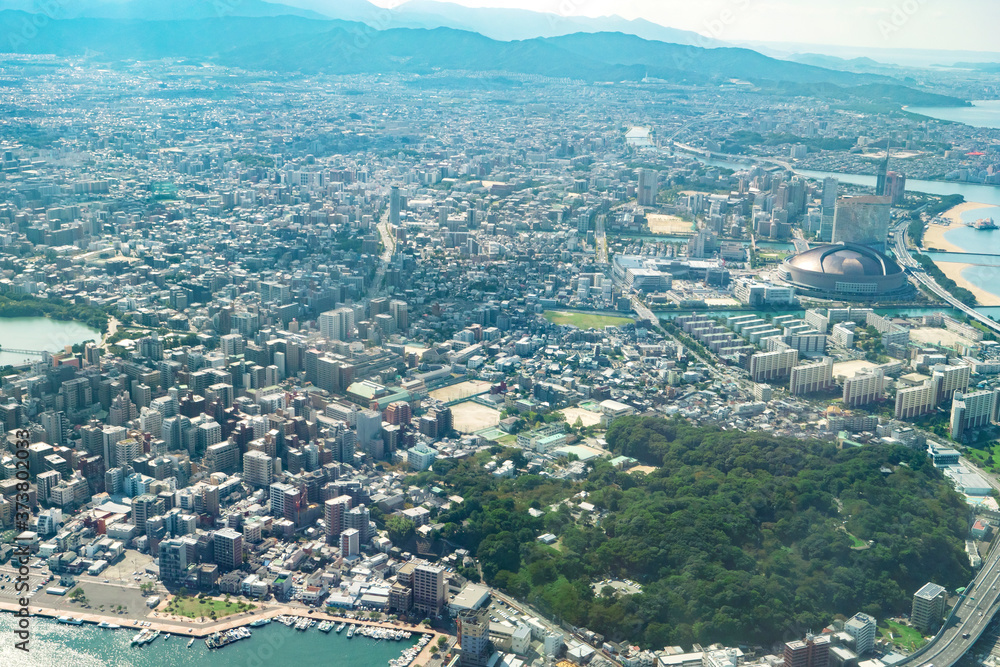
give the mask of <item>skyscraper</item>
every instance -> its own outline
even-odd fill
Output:
[[[891,202],[887,196],[863,197],[841,198],[836,202],[832,240],[833,243],[846,242],[870,247],[885,253],[890,222]]]
[[[658,190],[657,186],[658,176],[657,172],[649,169],[640,169],[638,175],[637,202],[638,206],[644,206],[651,207],[656,205],[656,199],[658,194]]]
[[[400,191],[398,186],[392,186],[390,194],[390,203],[389,222],[394,226],[398,226],[400,221],[401,199]]]
[[[895,171],[889,171],[886,177],[886,189],[885,196],[889,197],[893,205],[899,205],[903,203],[905,195],[906,175]]]

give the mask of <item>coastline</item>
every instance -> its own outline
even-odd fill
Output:
[[[983,208],[991,208],[991,205],[974,202],[964,202],[943,213],[942,217],[949,221],[950,225],[943,225],[932,222],[924,232],[922,248],[925,252],[931,249],[944,252],[957,253],[967,253],[970,252],[946,240],[945,235],[950,231],[964,225],[962,215],[966,212]]]
[[[976,265],[967,263],[937,262],[937,265],[946,276],[952,280],[960,287],[967,289],[975,295],[979,306],[987,307],[1000,306],[1000,296],[992,293],[978,286],[963,278],[961,274],[965,269]]]
[[[213,622],[201,623],[191,619],[180,620],[178,616],[169,618],[153,615],[153,610],[143,618],[137,619],[132,616],[122,616],[88,613],[43,607],[36,607],[32,605],[29,610],[32,617],[44,617],[54,619],[64,616],[83,620],[86,625],[96,625],[102,622],[114,623],[120,626],[119,631],[139,631],[143,627],[127,623],[136,620],[149,623],[148,628],[180,637],[204,639],[215,633],[243,626],[248,626],[252,621],[284,615],[318,620],[328,620],[336,623],[345,622],[350,624],[374,626],[396,630],[405,630],[415,634],[431,635],[431,639],[411,663],[426,664],[432,656],[430,649],[437,644],[437,636],[448,636],[438,631],[421,625],[415,625],[398,621],[394,623],[348,618],[328,613],[323,609],[310,610],[280,605],[270,607],[252,614],[242,613]],[[0,612],[16,613],[20,609],[18,605],[0,601]]]

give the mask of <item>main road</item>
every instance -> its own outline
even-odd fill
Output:
[[[994,548],[985,561],[979,574],[971,585],[962,595],[947,623],[921,652],[896,664],[930,667],[952,667],[976,642],[993,619],[1000,596],[1000,549]]]
[[[936,280],[927,274],[922,267],[911,255],[907,246],[908,226],[908,220],[903,220],[894,227],[894,248],[897,259],[907,270],[911,277],[928,290],[942,299],[954,308],[962,312],[970,318],[982,324],[995,333],[1000,334],[1000,324],[979,312],[974,308],[957,299],[948,291],[939,285]]]

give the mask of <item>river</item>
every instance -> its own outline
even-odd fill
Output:
[[[53,352],[61,352],[65,346],[77,344],[89,340],[99,342],[101,338],[100,332],[78,322],[72,321],[61,321],[43,317],[31,317],[29,318],[0,318],[0,348],[5,349],[13,348]],[[21,354],[9,352],[0,352],[0,365],[15,365],[40,360],[39,356]]]

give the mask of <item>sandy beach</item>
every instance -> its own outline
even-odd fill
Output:
[[[967,268],[974,265],[965,263],[952,263],[938,262],[937,265],[947,277],[953,280],[957,285],[970,291],[975,295],[979,305],[984,306],[1000,306],[1000,297],[981,288],[962,278],[962,271]]]
[[[962,218],[963,213],[982,208],[990,208],[992,205],[973,202],[966,202],[948,210],[943,215],[951,224],[945,225],[931,223],[925,231],[923,238],[923,250],[933,248],[941,251],[963,253],[968,251],[948,242],[944,237],[947,232],[965,224]]]

